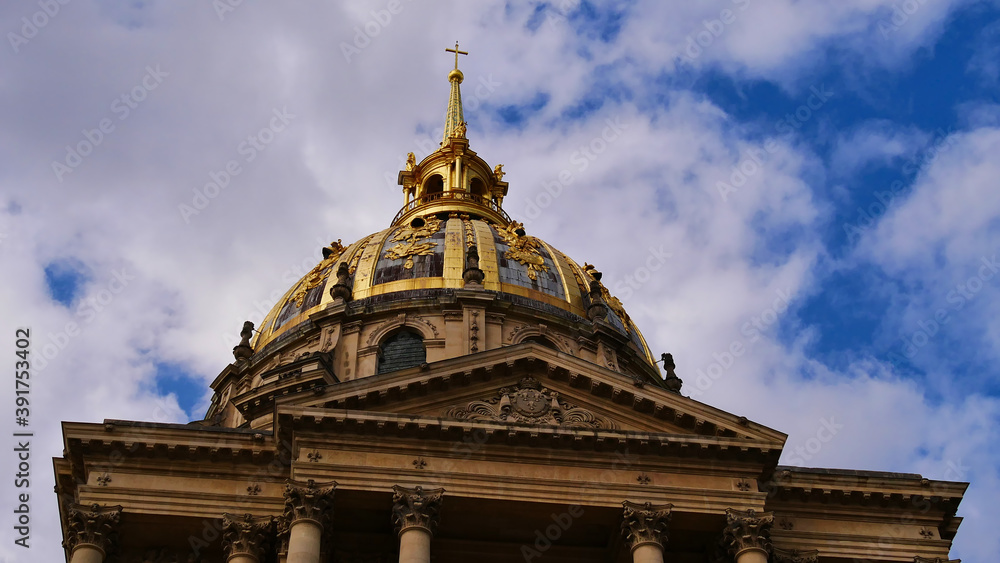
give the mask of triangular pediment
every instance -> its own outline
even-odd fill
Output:
[[[782,433],[651,384],[643,384],[628,376],[536,344],[528,343],[444,361],[422,367],[340,383],[310,397],[290,397],[280,403],[289,406],[361,411],[371,414],[381,413],[433,420],[438,419],[594,431],[604,431],[698,437],[712,437],[733,441],[753,442],[755,446],[780,450],[786,436]]]

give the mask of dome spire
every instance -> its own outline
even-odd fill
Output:
[[[492,167],[469,148],[460,90],[464,75],[458,68],[459,55],[467,55],[456,42],[455,47],[444,49],[455,56],[455,65],[448,75],[451,91],[446,116],[444,133],[440,147],[418,163],[415,153],[408,153],[404,171],[400,170],[397,180],[403,191],[404,205],[392,221],[392,225],[404,225],[416,221],[421,223],[431,215],[443,220],[451,217],[482,218],[502,227],[511,223],[510,218],[502,208],[502,202],[508,191],[508,183],[502,180],[505,174],[500,164]]]
[[[464,75],[458,68],[458,61],[459,55],[468,55],[468,52],[459,50],[459,44],[457,40],[454,49],[446,49],[446,52],[451,52],[455,54],[455,65],[453,70],[449,73],[448,78],[451,84],[451,88],[442,143],[447,143],[448,139],[455,137],[464,137],[465,129],[465,125],[463,109],[460,90],[460,84],[464,79]]]

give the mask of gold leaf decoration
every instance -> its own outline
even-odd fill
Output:
[[[475,236],[473,226],[467,214],[464,214],[460,217],[463,221],[464,230],[466,239],[466,243],[467,247],[475,246]]]
[[[345,248],[339,239],[323,249],[324,259],[307,274],[302,284],[292,296],[290,300],[294,301],[297,307],[301,307],[306,297],[307,293],[324,282],[329,276],[333,266],[344,252]]]
[[[440,229],[443,222],[435,217],[431,216],[424,219],[423,225],[418,227],[410,226],[403,227],[393,235],[389,242],[405,241],[397,244],[387,250],[384,257],[391,260],[406,258],[403,268],[412,269],[414,265],[413,257],[418,256],[432,255],[438,243],[433,241],[419,242],[433,235]]]
[[[364,249],[366,248],[367,244],[371,237],[369,237],[356,247],[357,249],[354,254],[350,261],[348,271],[350,275],[354,275],[361,259],[363,254]]]
[[[541,244],[537,238],[519,235],[516,231],[523,230],[523,224],[513,221],[504,229],[498,229],[498,233],[509,248],[504,254],[505,258],[517,261],[526,267],[528,271],[528,275],[531,280],[537,280],[537,271],[548,272],[549,268],[538,250]]]

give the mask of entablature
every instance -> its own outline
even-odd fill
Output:
[[[580,451],[611,452],[627,448],[642,455],[725,461],[740,461],[759,465],[761,470],[775,462],[780,452],[773,444],[756,442],[746,439],[616,430],[586,430],[567,427],[422,417],[389,413],[309,407],[281,406],[278,411],[275,424],[280,447],[290,447],[297,429],[307,429],[311,432],[337,433],[461,443],[467,438],[476,435],[481,443]],[[288,451],[278,454],[291,456],[294,452]]]
[[[860,560],[895,561],[913,561],[914,556],[947,560],[950,546],[962,519],[954,516],[968,483],[930,480],[916,474],[788,467],[779,466],[769,481],[760,484],[761,490],[768,493],[766,509],[774,512],[776,524],[772,534],[775,545],[790,549],[819,549],[822,556]]]

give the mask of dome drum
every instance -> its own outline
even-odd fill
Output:
[[[305,320],[285,326],[265,343],[260,333],[252,358],[238,369],[225,371],[213,385],[219,395],[227,391],[233,396],[256,392],[258,385],[278,386],[269,392],[276,396],[304,390],[303,385],[312,387],[372,376],[384,371],[382,346],[390,336],[406,330],[419,337],[425,354],[422,363],[433,364],[450,359],[529,342],[545,341],[558,352],[582,359],[620,373],[628,378],[657,385],[661,381],[659,371],[650,360],[648,350],[636,330],[631,335],[605,319],[591,320],[567,307],[542,302],[520,295],[483,289],[445,288],[424,288],[378,294],[350,301],[330,302],[299,315]],[[289,368],[310,358],[324,358],[320,365],[326,369],[304,378],[288,376]],[[269,424],[270,417],[252,418],[242,421],[254,427]],[[214,415],[222,412],[225,405],[220,405]],[[286,303],[277,305],[275,309],[287,307]]]

